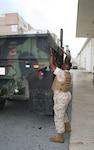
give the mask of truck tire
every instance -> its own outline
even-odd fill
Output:
[[[1,101],[0,102],[0,110],[2,110],[5,104],[6,100],[5,99]]]

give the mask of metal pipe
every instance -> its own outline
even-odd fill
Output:
[[[63,29],[60,29],[60,37],[61,47],[63,47]]]

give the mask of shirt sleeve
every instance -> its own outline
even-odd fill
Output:
[[[59,68],[57,66],[54,72],[54,73],[57,77],[57,80],[60,82],[64,82],[65,81],[64,70],[63,70]]]

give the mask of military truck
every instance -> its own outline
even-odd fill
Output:
[[[63,60],[63,53],[60,48],[62,44],[62,34],[60,36],[60,40],[56,38],[55,34],[53,34],[48,31],[43,33],[43,32],[39,33],[39,32],[29,34],[13,35],[4,35],[0,36],[0,108],[1,110],[4,106],[6,101],[9,100],[28,100],[29,104],[29,107],[30,111],[48,113],[52,113],[53,111],[53,99],[52,101],[53,94],[51,89],[51,85],[54,77],[49,67],[49,51],[51,46],[53,49],[53,53],[56,57],[57,63],[62,66]],[[62,28],[60,32],[62,33],[62,32]]]

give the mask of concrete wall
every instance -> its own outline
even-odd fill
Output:
[[[87,71],[92,72],[93,72],[94,62],[94,38],[92,39],[87,39],[84,45],[78,55],[76,59],[76,60],[78,64],[78,68],[85,68]]]
[[[92,39],[91,40],[91,69],[93,73],[94,71],[94,38]]]

